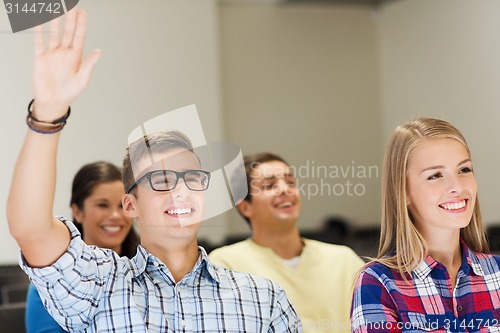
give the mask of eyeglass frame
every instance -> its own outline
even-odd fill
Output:
[[[205,191],[208,189],[211,177],[211,173],[209,171],[198,169],[192,169],[184,171],[179,172],[179,171],[170,170],[166,169],[160,169],[158,170],[153,170],[148,172],[143,175],[138,179],[132,185],[126,193],[128,194],[143,181],[147,178],[151,189],[157,192],[167,192],[171,191],[175,189],[178,183],[179,179],[183,179],[184,183],[189,190],[198,192]],[[174,173],[176,176],[176,181],[173,187],[169,189],[165,190],[159,190],[155,189],[152,183],[151,178],[151,174],[158,172],[166,172],[166,171]],[[188,184],[185,179],[185,175],[191,172],[201,172],[207,176],[207,184],[205,189],[192,189]]]

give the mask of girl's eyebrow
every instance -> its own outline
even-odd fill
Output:
[[[442,165],[435,165],[437,166],[432,166],[424,169],[420,172],[430,171],[429,170],[443,169],[446,167]],[[471,162],[470,158],[467,158],[457,164],[457,166],[459,166],[468,162]]]

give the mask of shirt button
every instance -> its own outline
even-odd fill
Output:
[[[462,309],[462,306],[458,305],[460,306],[457,306],[457,310],[460,311],[462,311],[463,307]]]
[[[195,284],[195,286],[199,286],[200,282],[199,284],[199,281],[196,281]]]
[[[182,320],[181,323],[182,328],[185,328],[186,324],[185,320]]]
[[[156,261],[152,263],[154,264],[154,266],[158,267],[159,265],[160,264]]]

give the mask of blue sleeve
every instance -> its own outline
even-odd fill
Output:
[[[27,294],[26,307],[25,317],[26,331],[28,333],[61,333],[68,332],[61,328],[53,318],[52,318],[43,305],[42,301],[35,287],[30,283]]]

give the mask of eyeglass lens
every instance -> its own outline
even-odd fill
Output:
[[[194,190],[206,190],[208,185],[208,176],[203,172],[195,170],[191,170],[184,172],[176,172],[169,170],[158,170],[151,173],[150,178],[151,185],[155,191],[168,191],[174,189],[178,182],[178,178],[182,178],[189,189]]]

